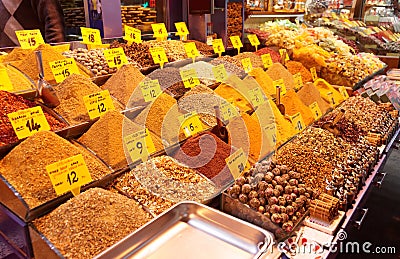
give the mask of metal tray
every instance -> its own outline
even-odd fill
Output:
[[[176,205],[169,210],[162,214],[102,253],[95,257],[96,259],[111,258],[206,258],[258,258],[273,242],[273,235],[267,231],[208,207],[194,202],[184,202]]]

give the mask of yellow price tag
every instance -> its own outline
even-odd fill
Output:
[[[175,26],[177,30],[176,35],[181,36],[185,36],[189,34],[189,32],[187,26],[185,22],[177,22],[176,21]]]
[[[239,53],[240,52],[240,48],[244,47],[243,46],[243,45],[239,36],[231,36],[230,39],[234,48],[238,49]]]
[[[221,99],[220,106],[221,116],[224,121],[228,121],[233,118],[237,117],[239,114],[235,106],[229,102],[223,99]]]
[[[299,90],[303,85],[302,77],[300,73],[295,73],[297,74],[293,75],[295,87],[296,90]]]
[[[187,70],[184,70],[180,71],[180,74],[185,87],[186,88],[192,88],[200,84],[200,82],[198,78],[197,73],[195,69],[191,69]]]
[[[222,39],[214,39],[212,43],[214,51],[214,53],[219,54],[220,57],[222,53],[225,52],[225,48],[223,44]]]
[[[253,70],[253,65],[252,67],[251,59],[249,58],[245,58],[241,60],[242,65],[245,72],[248,73]]]
[[[265,100],[262,89],[259,87],[257,87],[253,89],[248,91],[248,95],[250,96],[250,100],[254,108],[259,106],[265,103]]]
[[[298,113],[297,113],[290,117],[292,124],[298,133],[299,132],[300,132],[306,128],[306,126],[303,120],[302,116],[299,111]]]
[[[183,131],[186,137],[189,137],[203,131],[202,123],[201,122],[196,112],[192,112],[187,114],[179,116],[179,118],[178,118],[180,122],[182,131]]]
[[[228,77],[227,74],[224,64],[219,64],[221,65],[214,66],[212,69],[214,76],[217,82],[224,82],[227,78]]]
[[[264,68],[268,68],[267,69],[273,65],[273,62],[270,54],[268,53],[266,54],[264,54],[261,56],[264,67]]]
[[[88,112],[89,116],[91,120],[95,118],[99,117],[108,111],[116,109],[115,108],[109,92],[108,90],[104,90],[99,92],[85,96],[83,97],[84,103]]]
[[[138,44],[142,43],[141,34],[141,30],[125,25],[124,30],[124,39],[131,44],[133,42],[138,43]]]
[[[149,48],[152,57],[155,64],[160,64],[161,68],[163,67],[164,63],[167,63],[168,61],[168,59],[165,52],[164,48],[160,47]]]
[[[280,56],[283,57],[285,54],[285,61],[291,60],[290,59],[286,49],[279,49]]]
[[[184,45],[185,51],[188,57],[193,59],[193,61],[194,61],[196,57],[200,56],[200,54],[194,42],[189,42],[191,43],[185,43]]]
[[[344,98],[345,100],[349,98],[349,95],[345,87],[344,86],[340,86],[339,89],[339,91]]]
[[[139,84],[142,94],[144,98],[145,102],[151,102],[155,100],[162,92],[158,79],[154,80],[149,80],[143,81]]]
[[[271,123],[270,125],[266,125],[264,128],[264,133],[265,131],[266,136],[270,136],[274,144],[275,145],[277,141],[276,132],[276,127],[275,123]]]
[[[258,35],[252,34],[248,34],[247,36],[251,45],[256,47],[260,45],[260,42],[257,36]]]
[[[141,159],[144,163],[148,158],[150,154],[154,153],[156,150],[150,134],[149,130],[146,128],[124,137],[124,141],[127,149],[133,162],[137,161]]]
[[[283,79],[281,79],[273,81],[273,85],[275,89],[276,88],[279,86],[281,89],[281,96],[284,96],[286,94],[287,90]]]
[[[241,176],[247,167],[247,158],[242,148],[240,148],[231,155],[225,159],[226,163],[227,164],[230,171],[234,178],[235,179],[236,179]]]
[[[34,107],[7,114],[13,128],[18,138],[19,139],[23,139],[33,135],[40,131],[47,131],[51,129],[49,125],[41,107],[39,106]]]
[[[102,44],[100,30],[91,28],[81,27],[81,32],[84,45],[85,44],[103,45]]]
[[[313,67],[309,69],[311,70],[310,71],[312,76],[313,81],[316,81],[318,78],[317,71],[316,73],[316,69],[317,68]]]
[[[49,63],[51,70],[57,83],[59,83],[63,82],[66,78],[72,74],[80,74],[80,72],[74,58],[66,58],[68,59],[54,61],[50,62]]]
[[[71,191],[74,196],[79,195],[80,191],[80,187],[89,183],[93,181],[92,180],[90,173],[81,153],[77,155],[46,166],[46,170],[49,176],[52,183],[54,189],[57,195],[61,195],[67,192]]]
[[[37,47],[40,45],[45,43],[41,33],[39,29],[34,29],[36,30],[23,30],[15,31],[17,38],[22,49],[32,49]]]
[[[159,40],[164,40],[168,37],[168,33],[166,29],[166,27],[164,23],[153,23],[155,24],[151,24],[153,32],[153,37]]]
[[[335,98],[333,94],[333,92],[329,92],[327,93],[328,99],[330,104],[335,107],[336,106],[340,103],[339,102],[335,100]]]
[[[103,50],[104,55],[108,65],[111,68],[118,68],[128,63],[128,61],[123,49],[121,48],[123,47],[119,47],[117,48],[107,49]]]
[[[6,69],[4,68],[2,69],[0,69],[0,90],[9,91],[9,92],[13,91],[13,86],[11,81],[9,77]]]
[[[322,116],[322,111],[321,111],[319,106],[317,102],[313,102],[309,107],[311,109],[314,116],[314,119],[317,120]]]

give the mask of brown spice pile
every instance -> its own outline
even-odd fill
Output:
[[[146,45],[150,48],[157,47],[161,47],[166,50],[165,51],[169,61],[170,62],[187,59],[186,58],[186,53],[183,42],[181,41],[174,40],[160,41],[153,40],[149,41],[146,41],[141,44]]]
[[[145,76],[135,67],[131,64],[127,64],[118,69],[117,72],[100,88],[109,90],[111,95],[115,97],[119,101],[124,104],[127,105],[130,99],[132,94],[135,90],[138,85],[144,80]],[[144,99],[138,96],[142,97],[140,90],[133,99]]]
[[[274,86],[273,85],[273,81],[269,75],[261,68],[256,68],[249,72],[249,75],[253,76],[263,91],[266,96],[271,97],[276,96],[276,90]]]
[[[52,185],[50,179],[46,170],[46,166],[51,164],[76,155],[82,154],[93,180],[98,180],[110,173],[109,169],[97,159],[84,149],[75,146],[66,140],[52,132],[46,131],[36,133],[36,134],[28,138],[16,147],[6,156],[0,162],[0,172],[21,195],[30,208],[34,208],[57,197]]]
[[[219,57],[213,60],[212,62],[215,66],[214,62],[215,64],[215,62],[220,60],[225,61],[234,65],[239,68],[243,71],[242,66],[241,60],[235,58],[230,56],[222,56],[220,57]]]
[[[19,48],[14,48],[8,55],[7,54],[3,60],[3,62],[10,62],[22,60],[26,58],[31,52],[32,54],[32,49],[24,49],[17,47]]]
[[[303,122],[304,120],[305,125],[310,125],[314,120],[313,114],[311,110],[308,106],[304,105],[297,95],[294,90],[290,90],[288,91],[287,91],[286,95],[281,98],[281,103],[284,104],[285,108],[285,113],[290,116],[292,116],[299,112],[302,116]]]
[[[7,114],[17,111],[39,106],[33,102],[27,100],[20,96],[4,91],[0,90],[0,142],[0,146],[9,144],[17,142],[18,138],[15,133]],[[43,111],[52,131],[59,130],[67,126],[65,123],[61,122],[52,116],[47,112]]]
[[[286,64],[287,70],[293,75],[299,73],[301,74],[303,83],[309,82],[313,82],[311,72],[299,62],[295,61],[287,61]]]
[[[126,155],[124,150],[123,137],[134,133],[142,129],[140,126],[135,124],[127,118],[117,111],[110,111],[100,117],[98,121],[93,124],[89,130],[77,140],[93,151],[110,166],[114,169],[119,169],[128,165]],[[157,152],[162,149],[162,144],[160,140],[154,136],[151,136]]]
[[[150,67],[155,65],[153,61],[152,57],[150,53],[149,48],[146,44],[142,44],[132,43],[131,45],[124,43],[120,43],[117,41],[115,41],[111,43],[110,48],[115,48],[122,47],[127,57],[131,58],[137,64],[139,69],[142,69]]]
[[[278,79],[283,79],[285,86],[287,90],[295,89],[294,79],[292,75],[282,64],[278,63],[274,63],[267,71],[267,73],[273,81],[280,80]]]
[[[322,113],[324,114],[331,108],[329,104],[324,100],[322,98],[318,90],[314,85],[313,83],[305,83],[304,85],[297,93],[298,96],[305,105],[309,106],[316,101]]]
[[[205,43],[195,40],[187,40],[189,41],[185,41],[185,43],[194,42],[196,46],[196,47],[200,53],[202,55],[206,56],[210,56],[214,54],[213,49],[213,47],[208,45]]]
[[[49,214],[39,219],[35,220],[34,224],[37,228],[66,258],[91,258],[108,248],[152,219],[151,215],[144,211],[142,207],[136,202],[122,195],[113,193],[99,188],[93,188],[73,198],[53,211]]]
[[[242,66],[241,60],[246,58],[250,58],[251,62],[253,68],[264,68],[264,66],[261,57],[252,52],[243,52],[233,57],[236,59],[240,62],[241,66],[239,67],[243,67]]]

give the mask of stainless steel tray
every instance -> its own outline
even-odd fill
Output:
[[[273,244],[273,236],[269,232],[204,205],[193,202],[184,202],[176,205],[102,253],[95,257],[96,259],[111,258],[161,258],[165,259],[172,258],[232,258],[258,258],[262,253],[267,251],[268,247]]]

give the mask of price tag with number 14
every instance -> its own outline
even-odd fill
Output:
[[[13,128],[19,140],[30,136],[40,131],[50,130],[50,127],[48,123],[41,107],[37,105],[36,107],[30,108],[7,114]]]

